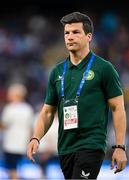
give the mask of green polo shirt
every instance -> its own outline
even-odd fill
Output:
[[[108,112],[109,108],[107,102],[108,99],[122,95],[122,91],[120,83],[118,74],[112,64],[109,62],[96,55],[95,54],[95,59],[91,67],[86,79],[79,98],[78,105],[79,127],[75,129],[65,130],[63,126],[63,102],[61,96],[61,77],[63,73],[64,65],[64,61],[56,65],[53,69],[50,75],[45,103],[50,105],[57,106],[58,110],[59,123],[58,136],[58,151],[60,155],[61,155],[77,151],[77,150],[85,148],[90,149],[102,149],[105,153],[106,147],[107,128],[108,116]],[[65,99],[67,100],[75,98],[77,90],[79,86],[84,72],[91,57],[93,53],[91,50],[88,55],[77,65],[73,65],[69,59],[67,58],[68,64],[65,76],[64,85],[64,89]]]

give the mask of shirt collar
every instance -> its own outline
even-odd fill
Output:
[[[68,67],[69,69],[76,66],[79,70],[80,69],[88,63],[93,53],[91,50],[86,57],[77,65],[72,64],[71,60],[70,62],[70,56],[68,59]]]

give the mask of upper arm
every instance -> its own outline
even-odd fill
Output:
[[[11,123],[10,118],[11,114],[10,116],[10,110],[8,106],[5,106],[2,112],[1,116],[1,120],[2,124],[7,125]]]
[[[48,104],[53,106],[57,106],[58,102],[58,97],[56,89],[55,82],[56,71],[57,70],[53,69],[50,74],[47,87],[46,96],[45,100],[45,104]],[[44,107],[46,108],[50,108],[50,109],[53,107]]]
[[[55,115],[56,111],[57,107],[56,109],[56,106],[51,105],[47,104],[44,104],[42,110],[43,112],[53,114],[51,115]]]
[[[108,102],[109,106],[112,110],[113,111],[120,109],[124,109],[124,99],[122,94],[121,96],[113,97],[115,98],[108,99]]]
[[[102,83],[105,97],[107,100],[110,99],[114,99],[114,97],[116,97],[121,96],[123,92],[122,93],[122,89],[120,81],[119,75],[116,70],[112,64],[108,62],[104,67],[102,73],[103,71],[102,76]]]

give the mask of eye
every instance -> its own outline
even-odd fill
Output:
[[[65,31],[64,34],[65,35],[69,34],[69,32],[67,31]]]
[[[73,34],[77,34],[81,32],[77,30],[75,30],[74,32],[73,30]]]

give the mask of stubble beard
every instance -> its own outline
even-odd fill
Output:
[[[72,47],[72,48],[68,46],[67,48],[69,52],[74,53],[75,53],[79,50],[78,49],[77,47]]]

